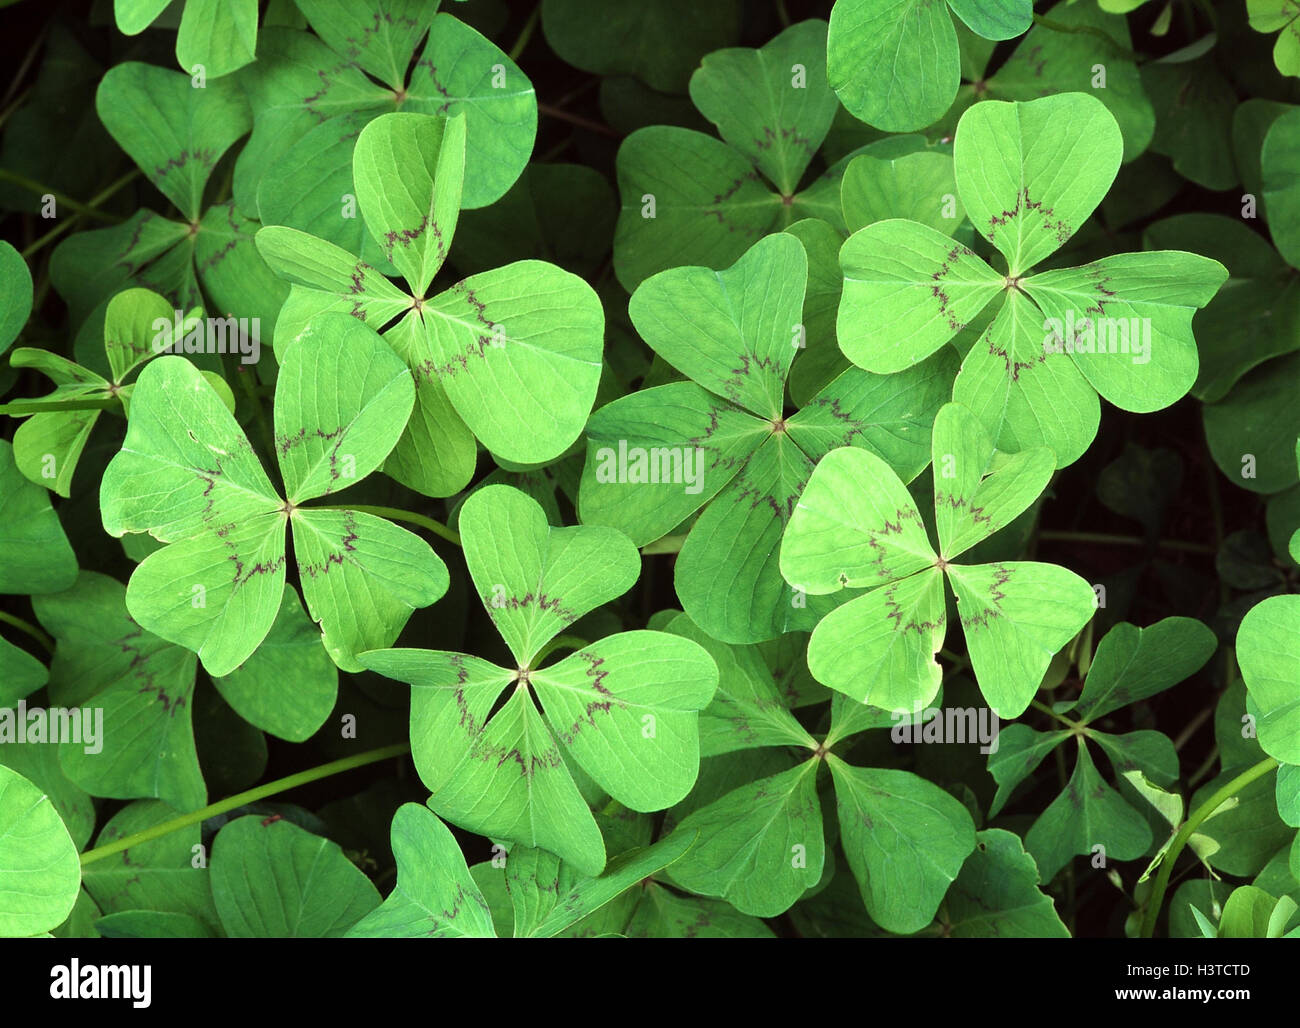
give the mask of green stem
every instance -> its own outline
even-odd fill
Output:
[[[398,743],[372,750],[315,767],[242,792],[236,795],[96,848],[82,853],[80,860],[82,867],[109,856],[191,826],[239,807],[320,779],[408,753],[410,749],[409,743]]]
[[[1068,718],[1058,713],[1048,706],[1037,699],[1031,701],[1031,706],[1049,715],[1074,731],[1078,733],[1084,733],[1086,729],[1083,723]]]
[[[120,401],[115,397],[60,400],[20,400],[0,405],[0,413],[14,417],[20,417],[39,413],[84,410],[104,410],[117,407]]]
[[[541,5],[540,0],[529,16],[508,55],[512,61],[517,61],[530,40],[533,33],[538,23],[541,11]]]
[[[84,215],[112,223],[121,223],[123,218],[98,210],[90,204],[84,204],[56,190],[6,169],[0,169],[0,179],[11,182],[40,196],[49,195],[54,197],[56,202]]]
[[[440,522],[420,514],[400,509],[382,506],[347,504],[337,504],[333,505],[312,505],[311,510],[351,510],[367,513],[397,521],[402,521],[420,526],[457,545],[461,545],[461,539],[459,534]]]
[[[779,21],[783,27],[789,27],[791,24],[791,18],[786,6],[785,0],[776,0],[776,11]]]
[[[1035,13],[1032,21],[1037,25],[1055,32],[1093,35],[1107,42],[1118,55],[1139,63],[1142,59],[1142,55],[1135,51],[1122,47],[1107,33],[1101,29],[1094,26],[1082,25],[1069,25],[1047,18]]]
[[[1179,855],[1196,829],[1228,800],[1253,782],[1267,774],[1278,766],[1278,761],[1271,757],[1267,757],[1231,780],[1214,793],[1207,801],[1201,804],[1178,831],[1164,857],[1144,915],[1140,933],[1143,938],[1153,937],[1158,917],[1173,868]]]
[[[1039,533],[1039,538],[1044,540],[1095,543],[1145,547],[1149,541],[1140,537],[1102,533],[1045,530]],[[1208,544],[1185,541],[1160,539],[1155,541],[1158,546],[1181,551],[1208,554],[1216,554],[1216,548]]]
[[[33,624],[16,616],[0,610],[0,622],[8,623],[32,637],[49,653],[53,653],[55,646],[55,641],[49,635]]]
[[[609,126],[545,103],[537,103],[539,114],[561,120],[601,135],[617,138],[619,134]]]
[[[27,259],[74,226],[79,223],[83,215],[76,213],[69,218],[61,219],[60,223],[32,243],[22,251],[22,256]],[[138,168],[134,168],[117,179],[89,201],[90,206],[97,207],[142,174]]]

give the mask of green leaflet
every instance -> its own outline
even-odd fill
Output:
[[[96,107],[103,123],[156,187],[177,206],[185,219],[192,222],[199,218],[204,186],[219,157],[250,128],[251,122],[245,100],[232,81],[215,82],[201,89],[194,88],[189,76],[138,63],[124,63],[107,71],[96,96]]]
[[[31,312],[33,296],[33,285],[30,272],[24,259],[9,243],[0,241],[0,353],[7,349],[19,335]]]
[[[1296,627],[1300,620],[1300,598],[1287,595],[1270,597],[1255,605],[1242,620],[1237,639],[1237,657],[1250,699],[1258,713],[1257,726],[1259,745],[1267,754],[1286,764],[1300,764],[1300,730],[1296,727],[1300,714],[1300,653],[1296,646]]]
[[[0,682],[4,683],[0,691],[0,706],[13,706],[19,700],[27,696],[44,685],[48,678],[48,670],[37,658],[5,639],[0,638]]]
[[[836,105],[825,76],[825,23],[811,20],[789,27],[760,50],[733,49],[711,54],[691,79],[691,96],[697,107],[717,126],[723,141],[690,129],[659,125],[638,129],[624,140],[617,157],[617,175],[622,204],[614,238],[614,271],[629,293],[653,274],[688,264],[718,269],[732,264],[766,235],[804,217],[818,217],[840,226],[839,179],[844,169],[837,165],[801,190],[805,170],[829,130]]]
[[[976,849],[964,864],[946,898],[948,933],[955,938],[1067,938],[1070,934],[1056,912],[1051,898],[1040,891],[1038,869],[1017,836],[1003,829],[989,829],[977,833]]]
[[[0,936],[38,936],[57,927],[70,913],[79,891],[80,871],[76,848],[49,798],[23,776],[0,764],[0,894]]]
[[[940,117],[953,101],[960,81],[958,41],[948,6],[971,30],[988,39],[1008,39],[1019,35],[1030,26],[1033,5],[1025,0],[998,0],[989,4],[960,0],[950,3],[925,3],[914,0],[837,0],[831,14],[828,42],[828,80],[844,105],[853,116],[887,132],[904,132],[923,128]]]
[[[805,600],[780,579],[776,544],[816,459],[839,445],[877,454],[910,480],[925,465],[925,424],[947,393],[951,362],[947,355],[889,378],[851,369],[835,377],[792,416],[783,415],[784,384],[802,332],[800,321],[808,259],[798,237],[783,233],[766,236],[729,269],[675,268],[646,279],[633,295],[628,309],[634,324],[656,352],[693,381],[659,386],[622,398],[596,412],[588,426],[588,451],[578,497],[582,521],[615,526],[642,545],[666,534],[697,510],[703,509],[683,545],[675,573],[676,590],[686,612],[709,634],[730,643],[759,642],[812,624]]]
[[[225,934],[230,937],[315,938],[339,937],[381,903],[378,892],[368,878],[345,855],[336,843],[312,834],[286,820],[249,815],[231,821],[221,829],[213,843],[210,875],[214,902]]]
[[[196,825],[138,845],[87,866],[84,875],[85,890],[105,915],[142,910],[185,917],[187,922],[198,921],[213,935],[218,934],[219,922],[210,882],[210,872],[199,857],[202,852],[200,827]],[[126,806],[109,820],[96,839],[96,845],[104,845],[152,827],[177,816],[178,811],[156,800],[141,800]]]
[[[1261,199],[1267,208],[1270,233],[1277,248],[1289,265],[1295,266],[1300,260],[1300,239],[1295,228],[1297,208],[1300,203],[1300,112],[1290,109],[1273,120],[1267,131],[1259,158],[1263,191]],[[1284,31],[1283,37],[1291,35],[1290,31]]]
[[[433,276],[446,259],[446,243],[454,234],[463,190],[466,122],[464,118],[439,119],[410,114],[387,114],[367,124],[357,139],[353,160],[358,200],[372,237],[380,244],[385,256],[408,282],[418,298],[424,296]],[[444,147],[444,134],[451,136]]]
[[[1113,116],[1091,95],[1070,92],[1021,103],[983,102],[968,109],[959,122],[954,153],[956,191],[974,228],[1005,257],[1009,273],[1000,276],[969,248],[925,225],[910,221],[878,220],[853,234],[840,253],[845,279],[838,320],[839,341],[846,356],[868,370],[890,373],[920,361],[962,331],[1001,293],[1004,298],[981,338],[970,348],[953,388],[953,398],[975,411],[1000,447],[1010,450],[1046,445],[1055,452],[1058,468],[1073,463],[1093,439],[1098,421],[1097,393],[1123,409],[1146,412],[1168,406],[1191,389],[1199,368],[1191,314],[1211,301],[1228,273],[1220,263],[1194,254],[1171,251],[1107,257],[1080,268],[1027,273],[1073,237],[1104,196],[1119,166],[1123,142]]]
[[[71,585],[77,574],[77,562],[58,517],[45,491],[22,476],[15,462],[13,446],[0,440],[0,593],[39,594],[58,591]]]
[[[214,78],[236,70],[253,61],[256,49],[258,8],[255,0],[187,0],[177,36],[176,57],[181,67],[192,74],[197,66]]]
[[[933,658],[943,644],[946,627],[942,576],[951,582],[974,671],[987,702],[1002,717],[1016,717],[1027,707],[1052,658],[1091,618],[1094,605],[1089,584],[1063,568],[1031,562],[960,566],[949,561],[1012,520],[1036,499],[1051,471],[1045,452],[1028,451],[1010,458],[1013,475],[1000,470],[1008,456],[996,452],[973,414],[958,404],[948,404],[936,416],[933,462],[938,472],[935,499],[942,557],[933,552],[912,499],[891,469],[873,455],[852,449],[833,450],[818,464],[796,506],[781,543],[780,570],[787,581],[812,594],[829,594],[844,588],[869,588],[827,615],[815,628],[809,644],[809,668],[818,680],[855,699],[887,710],[918,711],[937,694],[941,672]]]
[[[825,848],[821,808],[815,785],[820,761],[809,760],[790,770],[753,781],[681,820],[678,832],[699,831],[701,840],[670,870],[672,881],[693,892],[723,898],[744,914],[768,918],[784,912],[821,877]]]
[[[952,235],[964,221],[964,211],[957,200],[952,158],[948,153],[925,150],[892,157],[873,155],[868,147],[866,152],[852,159],[847,166],[841,185],[841,197],[846,228],[852,233],[874,222],[903,218]]]
[[[1142,630],[1126,623],[1119,623],[1105,635],[1093,656],[1084,689],[1073,708],[1075,718],[1085,723],[1095,720],[1116,709],[1149,697],[1188,677],[1203,666],[1217,648],[1217,640],[1208,628],[1195,619],[1171,617]],[[1152,653],[1164,654],[1160,661],[1151,660]]]
[[[846,854],[870,916],[882,927],[899,934],[917,931],[930,922],[942,898],[976,844],[975,828],[966,807],[936,785],[907,771],[853,768],[832,755],[829,762],[835,784],[842,837]]]
[[[1276,493],[1296,485],[1297,469],[1293,439],[1300,434],[1300,411],[1292,401],[1300,378],[1300,354],[1290,353],[1245,374],[1220,401],[1203,406],[1202,415],[1208,445],[1216,465],[1231,482],[1245,489],[1260,493]]]
[[[384,457],[401,433],[414,399],[405,366],[374,333],[350,317],[319,317],[287,350],[277,383],[275,413],[277,455],[290,499],[280,500],[242,430],[190,363],[173,355],[151,362],[136,385],[126,440],[104,475],[100,499],[106,531],[116,535],[145,531],[169,545],[147,556],[131,577],[126,604],[142,626],[199,654],[209,672],[220,677],[238,668],[267,636],[280,608],[285,578],[284,522],[291,524],[307,608],[322,625],[326,649],[341,668],[359,670],[354,653],[391,642],[414,608],[430,604],[447,590],[447,570],[425,542],[384,520],[355,511],[302,508],[297,504],[362,480]],[[164,494],[162,505],[149,497]]]
[[[413,685],[411,723],[412,752],[436,813],[471,830],[548,850],[589,876],[599,874],[606,861],[601,834],[567,765],[571,759],[614,798],[635,810],[658,810],[677,802],[692,788],[698,768],[697,712],[708,704],[717,684],[717,669],[707,652],[688,639],[657,632],[626,632],[583,647],[553,665],[535,666],[544,646],[579,617],[627,590],[638,576],[637,552],[620,532],[600,527],[551,528],[539,503],[510,486],[494,485],[477,490],[462,506],[459,523],[467,562],[481,601],[519,664],[514,672],[462,654],[421,650],[388,650],[364,654],[364,666]],[[494,705],[508,687],[511,695],[494,715]]]
[[[349,937],[495,937],[492,921],[486,901],[470,875],[460,849],[450,831],[430,811],[415,804],[403,804],[392,821],[392,844],[397,863],[398,882],[391,895],[348,930]]]

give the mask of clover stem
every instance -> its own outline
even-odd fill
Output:
[[[1267,757],[1228,782],[1214,793],[1192,813],[1174,837],[1163,859],[1142,920],[1140,937],[1145,938],[1153,937],[1162,902],[1177,858],[1197,828],[1229,799],[1258,779],[1278,767],[1278,761],[1272,757]]]
[[[442,523],[421,514],[400,509],[382,506],[347,504],[337,504],[333,505],[312,505],[311,510],[351,510],[374,515],[398,521],[402,521],[420,526],[457,545],[461,545],[461,539],[459,534]]]
[[[328,777],[410,752],[410,743],[399,743],[379,748],[302,771],[245,791],[218,802],[85,852],[81,854],[80,863],[84,866],[125,850],[200,823],[207,819],[276,794]]]
[[[19,400],[0,405],[0,414],[17,417],[46,412],[57,412],[83,410],[104,410],[118,406],[120,401],[115,396],[105,398],[58,400]]]
[[[49,635],[33,624],[16,616],[0,610],[0,622],[7,623],[29,635],[39,643],[48,653],[53,653],[55,646],[55,642]]]
[[[1149,540],[1133,536],[1102,533],[1045,530],[1039,533],[1039,538],[1043,540],[1094,543],[1134,546],[1146,546]],[[1213,554],[1217,552],[1215,547],[1208,544],[1177,540],[1156,539],[1156,545],[1170,549],[1196,553]]]
[[[1049,715],[1068,727],[1075,733],[1082,733],[1086,731],[1084,723],[1068,718],[1056,712],[1050,707],[1038,700],[1031,700],[1031,706]]]
[[[59,220],[57,225],[27,246],[21,253],[24,259],[29,259],[42,248],[79,223],[83,215],[75,212],[71,217]],[[142,174],[138,168],[133,168],[131,171],[121,176],[90,200],[88,206],[97,207]]]
[[[541,4],[539,0],[523,26],[520,33],[508,54],[512,61],[517,61],[531,38],[540,18]]]
[[[91,204],[83,203],[45,185],[8,170],[0,168],[0,180],[8,181],[40,196],[51,196],[57,202],[83,215],[111,223],[119,223],[125,220],[120,216],[101,211]]]

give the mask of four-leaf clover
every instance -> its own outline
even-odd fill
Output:
[[[816,596],[848,588],[869,590],[832,611],[818,624],[809,641],[808,664],[815,679],[877,709],[912,711],[924,709],[938,692],[943,672],[934,658],[943,645],[947,621],[944,580],[951,584],[973,669],[986,701],[1001,718],[1017,718],[1028,706],[1054,654],[1087,623],[1096,608],[1092,586],[1065,568],[1032,561],[959,566],[954,559],[1009,523],[1039,497],[1056,466],[1051,452],[1043,447],[1008,455],[997,450],[975,416],[961,404],[949,403],[936,416],[933,435],[934,505],[940,551],[934,551],[913,500],[893,470],[875,454],[853,447],[833,450],[818,464],[797,503],[780,548],[780,568],[787,581]]]
[[[285,351],[276,386],[274,412],[276,454],[285,485],[284,498],[276,492],[246,435],[198,370],[181,356],[162,356],[149,364],[136,382],[125,442],[104,473],[99,500],[106,532],[119,537],[128,532],[146,532],[168,545],[145,558],[130,578],[126,606],[143,628],[198,653],[209,673],[223,676],[238,668],[262,644],[280,609],[286,574],[285,525],[292,527],[297,568],[308,611],[321,624],[326,648],[341,669],[361,670],[354,653],[392,643],[413,610],[438,600],[449,584],[447,568],[423,540],[383,519],[355,510],[302,507],[303,501],[332,494],[360,481],[381,463],[401,435],[412,408],[414,388],[405,365],[370,328],[344,315],[321,315]]]
[[[413,649],[378,650],[361,655],[364,666],[411,685],[411,751],[435,812],[471,831],[549,850],[588,875],[599,875],[607,857],[601,833],[567,763],[571,758],[606,794],[635,811],[668,808],[689,793],[699,768],[697,712],[708,704],[718,681],[715,663],[697,643],[658,631],[629,631],[586,645],[554,664],[541,666],[547,644],[582,615],[628,590],[640,574],[638,551],[622,533],[602,526],[550,527],[538,502],[510,486],[493,485],[476,491],[462,506],[459,522],[466,562],[482,602],[517,663],[513,670],[467,654]]]
[[[885,374],[907,368],[945,344],[994,301],[1000,303],[991,323],[965,357],[951,396],[973,410],[1003,450],[1048,445],[1062,467],[1078,459],[1095,436],[1101,413],[1097,393],[1121,409],[1145,413],[1166,407],[1187,393],[1197,378],[1198,356],[1190,322],[1228,277],[1220,262],[1176,250],[1112,255],[1078,268],[1029,273],[1072,237],[1105,195],[1119,167],[1124,144],[1113,115],[1089,94],[1067,93],[1021,103],[990,101],[976,104],[962,116],[953,145],[957,188],[971,224],[1006,259],[1007,271],[999,274],[970,248],[929,227],[907,220],[879,220],[852,235],[839,254],[845,278],[837,326],[840,347],[857,366]]]

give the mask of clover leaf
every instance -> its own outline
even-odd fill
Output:
[[[876,222],[856,232],[840,251],[845,283],[837,322],[841,349],[857,365],[882,374],[908,367],[940,348],[996,298],[1000,303],[992,322],[966,356],[953,387],[953,398],[971,408],[1003,449],[1050,446],[1060,467],[1074,462],[1094,437],[1099,419],[1098,393],[1123,410],[1146,412],[1166,407],[1185,394],[1196,379],[1199,361],[1190,323],[1195,309],[1206,305],[1228,275],[1219,262],[1180,250],[1108,256],[1083,267],[1028,273],[1076,232],[1106,193],[1120,163],[1122,143],[1113,115],[1090,94],[1070,93],[1021,103],[983,102],[967,110],[958,126],[954,155],[958,194],[975,228],[1006,258],[1007,272],[1000,275],[972,250],[919,223],[899,220]]]
[[[614,236],[614,271],[629,293],[652,274],[687,263],[717,268],[731,264],[764,235],[805,217],[818,217],[840,226],[839,177],[843,169],[838,166],[804,189],[797,188],[830,127],[837,106],[825,76],[825,22],[812,20],[792,25],[759,50],[729,49],[710,54],[691,78],[691,98],[702,113],[717,126],[722,141],[692,129],[658,125],[636,130],[623,141],[617,157],[617,175],[622,204]]]
[[[471,276],[428,298],[426,293],[452,242],[465,172],[466,120],[463,114],[448,118],[402,113],[385,115],[367,124],[356,143],[354,159],[358,201],[371,236],[407,281],[409,293],[399,290],[372,266],[328,242],[289,228],[270,226],[259,231],[257,245],[273,268],[294,284],[279,317],[285,334],[294,334],[322,311],[342,311],[383,330],[385,339],[407,363],[416,384],[415,411],[384,470],[400,482],[429,495],[450,495],[467,485],[475,465],[475,435],[497,456],[517,463],[541,463],[559,456],[581,433],[600,378],[603,311],[593,289],[576,276],[544,261],[526,260]]]
[[[106,128],[149,180],[179,210],[180,222],[143,209],[119,226],[77,234],[60,243],[51,257],[51,281],[70,306],[74,323],[97,335],[101,307],[122,288],[131,284],[160,293],[182,311],[204,306],[204,291],[217,311],[257,319],[258,338],[269,342],[286,290],[261,259],[252,243],[257,224],[227,201],[203,208],[204,193],[217,162],[249,130],[251,119],[246,100],[233,79],[221,79],[196,89],[190,76],[134,61],[115,66],[103,76],[96,94],[96,108]]]
[[[676,590],[685,610],[712,635],[729,642],[758,642],[810,623],[803,599],[780,579],[774,548],[816,460],[834,447],[849,445],[871,451],[910,481],[925,466],[925,427],[947,394],[953,365],[945,356],[887,379],[851,369],[836,377],[793,416],[784,416],[784,385],[799,337],[808,259],[798,238],[778,232],[756,243],[731,267],[718,273],[702,267],[674,268],[646,280],[633,295],[629,310],[634,325],[657,353],[692,380],[651,388],[622,398],[597,411],[587,426],[588,450],[578,499],[583,522],[616,526],[639,545],[658,539],[703,507],[682,546],[675,570]]]
[[[960,81],[958,40],[951,16],[954,12],[975,34],[990,40],[1012,39],[1031,26],[1032,0],[949,0],[945,4],[912,0],[837,0],[831,13],[827,43],[828,80],[846,109],[855,117],[887,132],[905,132],[926,127],[939,118],[952,103]]]
[[[676,832],[699,832],[699,841],[665,872],[671,881],[695,893],[722,898],[747,915],[770,917],[783,913],[822,878],[827,846],[817,783],[823,759],[829,764],[845,853],[869,913],[884,929],[908,934],[930,923],[946,891],[975,845],[974,824],[962,804],[935,785],[908,771],[853,767],[832,752],[834,747],[862,731],[895,723],[886,710],[835,704],[829,734],[819,743],[797,722],[775,684],[772,660],[755,646],[733,646],[711,639],[685,614],[671,620],[668,630],[698,642],[713,656],[720,670],[718,692],[702,717],[713,724],[714,753],[729,753],[739,749],[794,747],[804,752],[802,761],[785,770],[752,779],[689,811],[676,825]]]
[[[1152,833],[1141,802],[1133,804],[1144,793],[1116,792],[1101,778],[1088,752],[1088,740],[1106,752],[1121,782],[1129,772],[1138,771],[1156,787],[1170,787],[1178,778],[1178,759],[1171,740],[1159,731],[1143,730],[1117,735],[1097,729],[1093,723],[1118,709],[1161,693],[1195,673],[1208,661],[1218,644],[1213,633],[1195,619],[1170,617],[1141,630],[1123,621],[1113,627],[1102,639],[1090,663],[1082,692],[1074,701],[1054,705],[1055,715],[1071,714],[1067,728],[1042,733],[1020,723],[1001,730],[997,751],[989,756],[988,767],[999,787],[988,812],[995,817],[1018,787],[1056,747],[1073,735],[1078,739],[1079,751],[1075,769],[1063,792],[1041,813],[1024,838],[1045,881],[1051,879],[1074,855],[1088,855],[1100,844],[1109,858],[1129,861],[1145,854],[1152,844]],[[1162,654],[1160,661],[1151,660],[1153,654]]]
[[[405,366],[370,328],[344,315],[322,315],[299,335],[285,353],[276,386],[274,415],[277,458],[285,484],[285,499],[276,492],[242,429],[192,364],[178,356],[163,356],[148,364],[135,385],[126,439],[104,473],[100,504],[106,532],[119,537],[128,532],[144,532],[169,545],[147,556],[130,577],[126,606],[142,627],[197,653],[210,673],[221,676],[236,670],[268,636],[280,608],[286,575],[285,526],[292,526],[297,567],[307,608],[322,627],[325,647],[340,668],[361,670],[354,653],[392,642],[413,610],[436,601],[448,587],[448,571],[425,541],[381,518],[351,509],[302,507],[305,500],[328,495],[361,480],[383,461],[401,434],[411,410],[414,389]]]
[[[1008,524],[1037,498],[1051,476],[1055,461],[1044,447],[1009,455],[996,450],[975,415],[958,403],[941,408],[934,427],[935,512],[940,548],[936,555],[909,494],[893,470],[874,453],[846,447],[832,451],[817,465],[795,507],[780,548],[780,569],[786,580],[814,596],[849,588],[869,590],[834,610],[819,622],[809,642],[808,665],[817,680],[855,699],[884,709],[914,711],[924,708],[937,693],[942,672],[934,659],[947,632],[943,579],[950,581],[974,671],[984,696],[1000,717],[1016,717],[1028,706],[1053,655],[1090,620],[1095,605],[1090,585],[1071,572],[1053,565],[1031,562],[1005,562],[969,566],[952,563],[960,554]]]
[[[37,368],[56,383],[55,390],[30,406],[38,410],[20,425],[14,435],[14,458],[20,470],[30,480],[68,498],[79,459],[102,410],[93,406],[58,409],[63,401],[115,401],[126,412],[134,385],[126,381],[137,368],[160,352],[150,344],[158,336],[154,326],[158,319],[171,326],[174,321],[172,304],[153,291],[138,288],[121,291],[109,301],[104,318],[104,348],[111,379],[47,350],[23,347],[11,353],[11,366]],[[213,371],[202,372],[227,406],[233,413],[234,399],[227,383]],[[193,311],[185,320],[188,325],[196,315]],[[17,416],[21,416],[24,406],[20,400]],[[55,409],[42,411],[44,405]]]
[[[537,104],[532,85],[510,57],[467,24],[427,3],[392,3],[387,0],[362,0],[344,5],[327,2],[304,2],[300,8],[317,35],[289,28],[268,27],[260,35],[258,61],[240,76],[253,113],[253,133],[236,163],[232,190],[238,210],[267,224],[284,225],[322,237],[340,247],[362,253],[363,234],[356,219],[340,216],[353,182],[353,151],[359,131],[375,118],[396,111],[452,117],[463,114],[469,125],[463,205],[477,209],[497,201],[520,176],[532,151],[537,127]],[[427,29],[427,40],[418,58],[411,62]]]
[[[708,703],[716,684],[717,668],[699,645],[661,632],[629,631],[583,646],[553,665],[538,666],[546,644],[578,618],[629,589],[639,575],[639,556],[628,538],[613,529],[595,526],[548,527],[540,504],[510,486],[494,485],[476,491],[461,508],[460,527],[467,565],[481,600],[518,665],[513,671],[464,654],[410,648],[363,653],[364,666],[413,685],[411,716],[412,750],[418,772],[431,793],[430,806],[441,816],[472,831],[547,849],[589,875],[598,874],[606,862],[602,835],[566,764],[570,758],[610,796],[634,810],[659,810],[681,799],[694,783],[698,766],[697,712]]]

